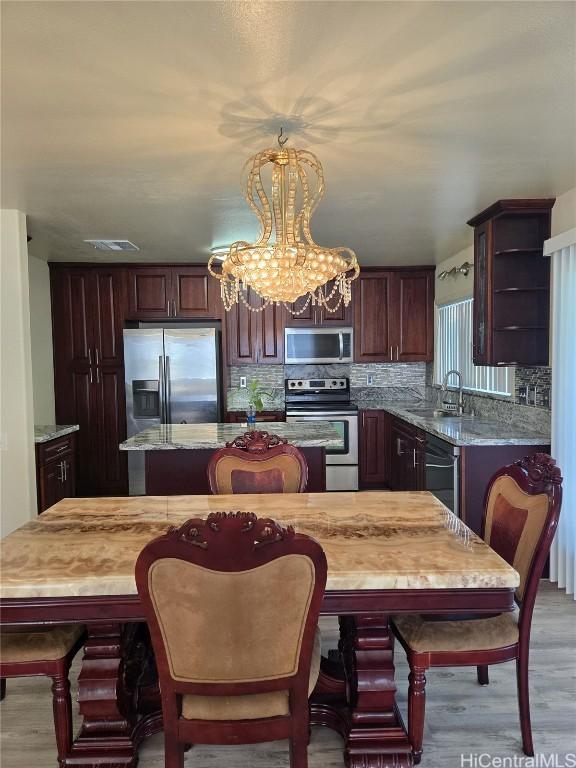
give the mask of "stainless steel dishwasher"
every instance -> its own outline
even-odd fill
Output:
[[[425,475],[426,489],[435,495],[446,506],[459,516],[459,484],[460,462],[460,448],[430,434],[426,434],[426,471]]]

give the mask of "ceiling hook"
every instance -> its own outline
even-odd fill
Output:
[[[288,137],[282,138],[283,136],[283,127],[280,127],[280,131],[277,140],[280,147],[282,150],[287,141],[288,141]]]

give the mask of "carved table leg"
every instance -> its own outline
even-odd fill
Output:
[[[66,766],[81,766],[85,768],[135,768],[138,759],[137,750],[141,740],[161,727],[161,716],[152,703],[153,695],[142,697],[141,690],[150,691],[154,687],[150,680],[152,672],[148,660],[150,656],[150,646],[146,626],[139,624],[103,624],[89,626],[78,683],[79,687],[78,699],[83,722],[81,729],[65,762]],[[141,688],[144,683],[150,683],[145,689]],[[140,699],[146,699],[143,707]]]
[[[411,747],[395,701],[396,690],[393,664],[394,641],[387,616],[341,617],[341,650],[344,661],[349,709],[349,729],[345,747],[346,764],[352,768],[406,768],[413,765]]]

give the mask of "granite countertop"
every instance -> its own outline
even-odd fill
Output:
[[[506,422],[473,416],[466,414],[462,417],[433,417],[432,412],[437,405],[428,401],[395,401],[374,399],[362,404],[358,404],[360,408],[383,410],[406,421],[411,424],[456,446],[525,445],[542,445],[550,442],[550,433],[534,429],[525,429]]]
[[[120,450],[135,450],[198,449],[218,449],[224,447],[226,443],[247,431],[246,425],[230,423],[204,423],[200,424],[176,424],[160,425],[143,431],[120,444]],[[339,434],[327,421],[311,421],[309,422],[258,422],[254,428],[287,438],[290,443],[298,447],[313,447],[342,448],[343,442]]]
[[[134,567],[139,553],[147,542],[165,532],[168,527],[196,517],[205,518],[210,512],[234,510],[253,512],[259,517],[268,517],[273,507],[274,518],[314,537],[324,549],[328,563],[327,590],[376,589],[460,589],[515,588],[519,582],[518,573],[429,492],[344,493],[180,496],[65,499],[3,539],[0,544],[1,562],[0,598],[11,598],[136,594]]]
[[[34,443],[44,443],[59,438],[63,436],[79,430],[79,425],[35,425],[34,430]]]

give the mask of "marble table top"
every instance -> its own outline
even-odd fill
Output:
[[[550,433],[528,427],[522,428],[502,421],[466,414],[462,417],[435,417],[431,414],[435,407],[434,403],[423,401],[415,403],[408,403],[404,401],[374,400],[362,407],[386,411],[456,446],[527,445],[544,445],[550,443]]]
[[[219,449],[247,430],[246,425],[230,423],[203,423],[201,424],[167,424],[149,428],[128,439],[120,444],[120,450],[135,450],[139,451],[175,449]],[[286,437],[290,443],[298,447],[312,447],[343,448],[343,439],[330,423],[325,421],[311,421],[307,422],[258,422],[255,429]]]
[[[0,541],[0,598],[113,595],[135,594],[134,564],[140,551],[149,540],[161,534],[171,525],[178,525],[193,517],[205,517],[212,511],[251,511],[262,517],[272,517],[316,538],[324,548],[328,562],[327,590],[394,589],[515,588],[519,582],[518,573],[428,492],[348,492],[344,493],[143,497],[64,499]]]
[[[34,430],[34,443],[42,443],[59,438],[66,435],[79,430],[79,425],[35,425]]]

